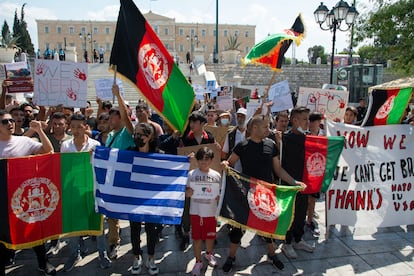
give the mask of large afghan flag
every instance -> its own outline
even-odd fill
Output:
[[[392,124],[400,124],[404,118],[404,114],[407,107],[412,96],[413,91],[413,87],[408,87],[404,88],[376,89],[370,93],[369,107],[366,115],[362,124],[362,126],[385,125]]]
[[[243,65],[249,64],[250,63],[269,66],[275,71],[280,70],[284,57],[284,55],[290,46],[293,40],[298,46],[303,38],[305,30],[301,16],[299,15],[296,19],[291,29],[288,30],[284,30],[284,32],[270,35],[260,42],[253,47],[242,61]]]
[[[117,66],[117,71],[125,78],[133,83],[141,92],[146,98],[149,103],[161,117],[167,121],[174,129],[184,132],[188,120],[189,114],[193,107],[195,95],[193,89],[184,76],[178,67],[174,62],[172,57],[149,24],[135,5],[132,0],[121,0],[121,4],[116,29],[110,60],[110,64]]]
[[[325,192],[327,191],[335,171],[341,153],[344,146],[344,136],[332,137],[307,135],[305,138],[305,146],[304,144],[305,152],[303,176],[302,180],[308,187],[302,192],[305,194],[310,194],[320,192],[320,191]]]
[[[294,206],[296,194],[300,187],[296,186],[279,186],[247,176],[229,168],[226,172],[224,188],[222,188],[222,199],[219,218],[234,226],[254,231],[263,236],[279,239],[283,240],[293,220],[294,210]]]
[[[102,215],[95,213],[94,186],[90,153],[58,153],[43,155],[18,158],[0,159],[0,240],[7,248],[18,249],[29,248],[42,243],[48,240],[64,236],[91,235],[100,235],[102,231]]]

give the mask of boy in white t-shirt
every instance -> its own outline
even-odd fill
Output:
[[[201,253],[203,239],[206,243],[206,252],[205,257],[208,261],[210,266],[216,267],[216,260],[213,251],[214,243],[216,236],[216,227],[217,223],[216,219],[217,203],[219,198],[221,181],[221,176],[217,171],[210,169],[214,156],[213,151],[207,147],[203,147],[198,150],[195,155],[199,167],[189,172],[186,193],[186,197],[191,197],[190,210],[190,216],[192,231],[192,236],[194,252],[196,262],[192,270],[192,275],[200,275],[202,264]]]

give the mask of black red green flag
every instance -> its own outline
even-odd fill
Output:
[[[58,153],[43,155],[18,158],[0,159],[0,240],[7,248],[16,249],[29,248],[41,244],[50,239],[58,238],[62,236],[98,235],[102,234],[102,216],[95,212],[94,185],[92,168],[89,151],[80,153]]]
[[[171,55],[165,47],[152,28],[141,13],[132,0],[121,0],[121,5],[118,18],[112,50],[110,58],[110,65],[117,65],[117,71],[137,88],[159,115],[169,123],[171,127],[182,132],[185,130],[189,115],[193,107],[195,95],[193,89],[174,61]]]
[[[222,192],[222,199],[219,218],[234,226],[254,231],[264,236],[283,240],[293,220],[294,210],[294,205],[297,191],[301,188],[297,186],[282,186],[268,183],[264,181],[253,178],[238,172],[230,168],[226,170],[224,193]]]
[[[404,88],[375,89],[370,93],[369,104],[368,109],[363,122],[362,126],[386,125],[391,124],[400,124],[404,118],[404,114],[407,107],[412,97],[413,89],[412,87],[408,87]]]

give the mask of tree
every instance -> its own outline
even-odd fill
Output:
[[[414,46],[413,42],[414,18],[414,0],[387,1],[377,0],[375,8],[360,18],[356,27],[356,40],[362,42],[369,38],[372,42],[368,44],[372,49],[371,58],[385,64],[387,60],[391,60],[393,64],[393,68],[408,75],[414,73]]]
[[[17,39],[17,44],[23,51],[27,51],[30,54],[34,54],[34,47],[31,41],[31,38],[29,33],[27,29],[27,24],[24,19],[24,8],[26,4],[26,3],[22,5],[20,19],[18,18],[17,9],[15,12],[13,27],[13,37]]]
[[[4,20],[4,21],[1,32],[2,40],[1,38],[1,43],[2,47],[9,48],[18,47],[16,46],[17,42],[17,39],[12,36],[10,32],[9,26],[6,20]]]
[[[308,49],[308,53],[309,63],[312,64],[316,64],[317,58],[320,57],[321,59],[321,63],[323,64],[327,64],[327,56],[325,53],[324,47],[319,45],[316,45]]]
[[[238,37],[237,35],[233,36],[230,34],[229,38],[227,40],[228,44],[227,46],[227,50],[239,50],[239,48],[241,44],[241,43],[238,42]]]

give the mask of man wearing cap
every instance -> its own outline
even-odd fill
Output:
[[[237,125],[228,132],[222,149],[222,159],[227,159],[230,155],[235,145],[241,141],[245,139],[246,125],[245,121],[246,123],[247,110],[242,107],[237,110],[236,115],[236,121]],[[234,168],[239,171],[241,171],[241,165],[239,160],[235,165]]]
[[[219,119],[219,126],[221,127],[225,127],[227,128],[231,126],[231,114],[228,112],[222,112],[221,114],[220,112]]]

